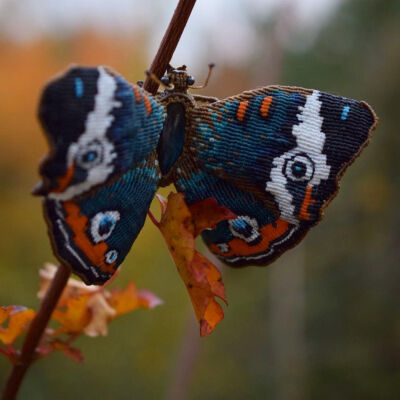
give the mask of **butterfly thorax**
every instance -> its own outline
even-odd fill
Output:
[[[162,78],[162,82],[166,85],[166,89],[158,95],[158,99],[165,108],[167,114],[157,147],[158,159],[162,176],[160,183],[161,186],[166,186],[173,182],[173,178],[178,167],[180,159],[184,156],[184,148],[187,137],[187,133],[191,128],[190,119],[191,112],[196,105],[194,97],[188,93],[189,87],[194,84],[194,78],[186,72],[186,66],[175,69],[169,69],[167,75]]]

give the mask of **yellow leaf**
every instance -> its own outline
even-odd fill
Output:
[[[100,287],[87,286],[74,278],[69,279],[58,304],[52,315],[52,319],[59,322],[60,326],[55,330],[53,334],[64,333],[74,335],[84,333],[89,336],[107,335],[109,322],[117,316],[134,310],[140,307],[152,308],[163,302],[150,291],[137,291],[133,282],[130,282],[127,288],[123,290],[119,289],[114,289],[110,292],[104,286]],[[39,272],[42,279],[40,289],[38,294],[39,298],[43,298],[56,273],[57,267],[49,263]]]
[[[110,295],[107,300],[110,305],[116,312],[115,317],[127,313],[136,309],[140,307],[153,308],[158,305],[162,304],[162,300],[155,295],[151,292],[147,290],[137,290],[133,282],[129,282],[129,283],[126,289],[122,290],[118,288],[112,290]]]
[[[116,312],[115,317],[136,309],[140,306],[138,293],[135,286],[133,282],[129,282],[127,288],[123,290],[117,288],[112,290],[108,301],[110,305]]]
[[[25,332],[35,315],[34,310],[21,306],[17,306],[13,305],[13,306],[4,307],[0,307],[0,339],[4,344],[9,345],[13,343],[15,339]],[[8,322],[7,326],[1,326]]]
[[[61,327],[56,330],[57,333],[63,333],[76,334],[81,333],[90,322],[91,318],[91,314],[88,306],[88,302],[90,298],[91,294],[84,294],[64,299],[62,305],[58,305],[52,315],[52,319],[60,323]]]

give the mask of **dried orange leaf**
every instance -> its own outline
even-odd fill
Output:
[[[28,327],[30,322],[34,318],[35,314],[34,310],[21,306],[17,306],[13,305],[13,306],[0,307],[0,339],[4,344],[8,345],[14,342],[15,339],[25,332]]]
[[[112,290],[108,301],[110,305],[116,312],[115,317],[126,313],[136,309],[140,307],[139,300],[138,292],[133,282],[129,282],[127,288],[122,290],[118,288]]]
[[[137,291],[132,281],[125,290],[115,289],[111,292],[106,289],[106,285],[99,287],[89,287],[71,277],[68,282],[60,300],[55,310],[52,315],[52,319],[60,323],[60,327],[52,331],[52,335],[56,335],[62,333],[73,335],[84,333],[89,336],[93,337],[108,334],[108,323],[117,316],[141,307],[151,308],[161,303],[160,299],[149,291]],[[38,294],[39,298],[43,298],[45,293],[56,273],[57,267],[48,262],[40,272],[41,279],[41,286]]]
[[[68,298],[64,300],[62,306],[58,306],[52,314],[52,319],[60,323],[61,327],[54,332],[58,333],[62,333],[77,334],[82,332],[89,323],[91,318],[91,313],[88,307],[88,302],[91,296],[89,293],[77,296]]]
[[[105,297],[105,292],[99,292],[99,293],[92,295],[88,301],[87,306],[91,313],[91,318],[89,323],[84,329],[85,334],[91,337],[95,337],[101,335],[105,336],[108,332],[108,324],[110,320],[116,316],[116,312],[108,303]]]
[[[140,306],[152,309],[157,306],[163,304],[163,300],[150,291],[148,290],[138,290]]]
[[[224,314],[221,306],[216,300],[216,296],[226,302],[225,290],[220,272],[209,260],[195,250],[195,236],[205,229],[215,227],[215,224],[225,219],[235,217],[232,213],[224,207],[219,207],[213,199],[207,199],[194,205],[189,209],[184,200],[183,194],[171,193],[168,197],[168,204],[161,217],[159,228],[162,233],[172,257],[187,288],[199,323],[201,336],[208,335],[223,318]]]
[[[78,296],[82,294],[88,294],[98,292],[98,287],[94,286],[88,286],[82,282],[77,280],[71,277],[68,281],[66,286],[58,303],[58,306],[64,305],[68,300],[69,298]],[[43,299],[46,292],[55,275],[57,270],[57,266],[51,263],[45,263],[43,268],[39,270],[39,275],[41,279],[39,292],[37,293],[39,299]]]
[[[153,308],[158,305],[162,304],[162,300],[155,295],[151,292],[147,290],[137,290],[133,282],[129,282],[127,288],[123,290],[119,289],[113,289],[108,299],[107,300],[110,305],[116,312],[115,317],[127,313],[136,309],[140,307]]]
[[[191,213],[195,228],[194,237],[198,236],[202,231],[208,228],[215,228],[217,223],[227,219],[232,219],[238,216],[235,214],[225,206],[219,206],[215,198],[208,198],[201,201],[195,203],[189,206],[190,213]]]

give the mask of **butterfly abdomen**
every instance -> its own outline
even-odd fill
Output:
[[[182,93],[176,93],[168,94],[160,97],[161,104],[164,105],[167,114],[157,147],[158,158],[162,175],[161,186],[165,186],[173,182],[175,178],[176,167],[181,164],[185,146],[190,135],[192,112],[194,105],[194,101],[189,95]]]
[[[161,134],[157,149],[159,162],[160,162],[160,169],[163,175],[167,174],[182,153],[185,138],[186,116],[185,106],[181,103],[175,102],[177,103],[170,103],[167,107],[167,116],[162,133]]]

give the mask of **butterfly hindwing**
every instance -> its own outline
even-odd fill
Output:
[[[125,257],[142,227],[161,175],[156,157],[156,149],[165,116],[163,107],[140,87],[132,86],[121,77],[104,67],[89,68],[73,67],[45,87],[39,106],[39,117],[50,145],[50,152],[41,164],[40,171],[43,180],[35,190],[36,194],[45,195],[44,211],[55,255],[63,263],[69,265],[87,284],[101,284],[110,278]]]
[[[228,264],[237,265],[267,264],[289,248],[294,246],[321,217],[323,210],[338,190],[338,181],[345,169],[356,157],[369,140],[370,134],[376,123],[376,116],[367,104],[317,91],[295,88],[275,86],[259,89],[194,109],[192,116],[193,124],[188,144],[191,162],[183,161],[177,183],[178,190],[184,192],[189,203],[208,197],[216,197],[220,205],[225,205],[239,216],[234,220],[221,222],[216,229],[204,232],[203,237],[210,249]]]
[[[176,181],[177,190],[185,193],[185,200],[190,204],[195,203],[209,197],[214,197],[220,205],[224,205],[237,214],[238,218],[220,222],[215,229],[207,229],[202,234],[203,239],[213,253],[217,255],[224,261],[231,265],[258,264],[265,262],[265,255],[268,250],[276,257],[280,254],[274,246],[293,234],[293,225],[278,218],[273,210],[268,209],[264,202],[249,191],[243,191],[226,180],[217,177],[204,170],[189,169],[187,164],[184,172]]]
[[[108,280],[125,258],[144,223],[148,209],[156,191],[159,173],[154,157],[150,161],[146,161],[136,168],[128,171],[115,181],[76,199],[65,201],[49,199],[44,200],[44,210],[54,251],[57,257],[65,264],[69,265],[87,284],[101,284]]]

